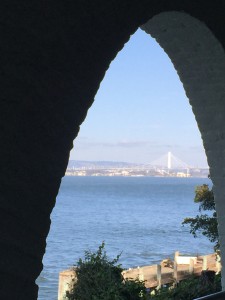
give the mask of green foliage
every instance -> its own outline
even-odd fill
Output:
[[[67,299],[74,300],[139,300],[139,299],[143,300],[147,299],[146,290],[143,282],[138,280],[124,280],[121,273],[122,269],[118,262],[120,255],[117,256],[114,260],[110,261],[108,258],[104,249],[104,241],[95,254],[86,250],[84,260],[80,259],[79,260],[75,269],[76,270],[77,280],[73,284],[70,292],[67,293]]]
[[[183,222],[181,223],[184,225],[188,224],[190,227],[190,233],[195,237],[197,237],[197,233],[200,232],[210,240],[210,242],[216,243],[214,247],[216,251],[217,250],[219,249],[219,238],[217,226],[217,217],[215,209],[215,204],[213,190],[209,189],[208,185],[205,184],[201,186],[197,186],[197,187],[195,191],[195,196],[194,201],[199,204],[199,212],[201,213],[194,218],[185,218]],[[202,211],[212,211],[212,215],[210,216],[206,214],[202,214]]]
[[[214,274],[210,278],[203,275],[200,277],[194,277],[194,276],[181,282],[174,287],[165,287],[158,290],[155,290],[155,295],[151,295],[151,299],[160,300],[192,300],[196,298],[215,293],[216,292],[221,291],[221,275],[219,274],[214,276]]]
[[[208,186],[209,185],[204,184],[201,186],[197,186],[195,191],[195,195],[194,202],[199,203],[200,203],[199,210],[199,211],[206,210],[215,210],[215,204],[213,191],[212,189],[210,190]]]
[[[138,279],[134,280],[129,279],[125,279],[122,284],[121,295],[122,295],[122,299],[127,300],[139,300],[137,299],[145,300],[149,299],[145,286],[145,282]]]

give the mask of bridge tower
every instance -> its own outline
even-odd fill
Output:
[[[172,159],[171,152],[168,152],[167,159],[167,166],[168,170],[170,170],[172,165],[171,162],[171,157]]]

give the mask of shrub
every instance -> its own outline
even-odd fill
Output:
[[[216,292],[221,291],[221,274],[215,275],[215,272],[211,271],[203,271],[201,276],[199,277],[192,276],[192,277],[181,282],[174,287],[165,287],[155,291],[155,295],[151,295],[151,299],[160,300],[192,300],[199,297],[211,294]]]
[[[141,299],[142,300],[146,299],[147,295],[144,282],[137,280],[124,280],[121,272],[123,270],[118,262],[120,255],[119,255],[114,259],[110,261],[108,258],[104,249],[105,244],[103,242],[95,254],[86,250],[84,260],[80,259],[79,260],[75,269],[77,279],[72,283],[71,291],[67,293],[67,298],[71,300],[137,300]]]

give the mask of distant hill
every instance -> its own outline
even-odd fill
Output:
[[[74,160],[70,160],[68,164],[68,168],[93,168],[97,169],[108,168],[125,168],[132,167],[140,165],[140,164],[131,163],[125,162],[104,161],[84,161]]]

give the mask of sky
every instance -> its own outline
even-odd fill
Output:
[[[198,127],[188,99],[174,67],[168,56],[155,40],[143,31],[138,29],[111,64],[105,76],[95,97],[95,101],[89,111],[86,119],[81,126],[80,132],[74,143],[74,148],[71,152],[69,159],[93,161],[118,161],[138,163],[150,163],[169,152],[188,164],[197,167],[208,167],[206,157]]]

